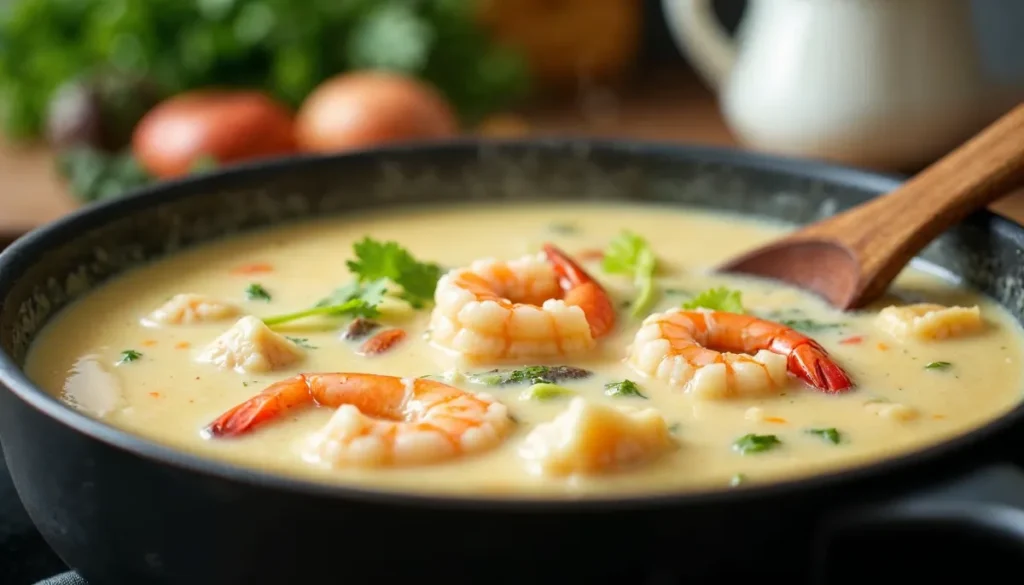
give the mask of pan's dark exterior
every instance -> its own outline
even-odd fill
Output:
[[[1022,439],[1022,408],[967,436],[914,455],[847,472],[785,484],[686,496],[662,496],[612,501],[521,502],[449,499],[379,494],[302,483],[195,458],[138,439],[80,415],[34,388],[19,370],[29,342],[55,311],[91,286],[134,265],[227,233],[300,218],[381,206],[493,201],[511,205],[531,199],[626,200],[701,207],[793,222],[808,222],[894,187],[894,179],[833,167],[713,150],[658,145],[559,141],[397,147],[342,156],[273,162],[158,186],[136,197],[96,206],[29,235],[0,255],[0,343],[3,347],[0,434],[13,480],[29,514],[55,551],[94,585],[162,583],[191,584],[382,583],[400,579],[452,583],[601,583],[656,570],[731,583],[744,576],[799,579],[806,576],[806,556],[828,513],[890,498],[1008,455],[1004,447]],[[1024,229],[989,214],[978,214],[928,248],[925,259],[987,292],[1020,316]]]

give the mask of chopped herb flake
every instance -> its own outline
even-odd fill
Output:
[[[702,308],[711,310],[743,314],[745,310],[742,303],[742,292],[724,287],[707,289],[681,305],[683,309],[698,309]]]
[[[309,343],[307,338],[303,338],[289,337],[285,337],[300,347],[307,349],[317,349],[317,346],[314,346]]]
[[[141,358],[143,354],[135,350],[128,349],[121,352],[121,356],[117,363],[118,364],[126,363],[135,361]]]
[[[578,233],[579,229],[576,225],[569,222],[553,222],[548,225],[548,230],[554,233],[562,235],[572,235]]]
[[[542,382],[534,384],[528,388],[521,394],[520,398],[524,400],[533,400],[544,401],[567,397],[575,394],[572,390],[556,384]]]
[[[767,451],[781,445],[781,441],[774,435],[764,435],[748,434],[737,439],[733,445],[733,449],[743,454],[757,453]]]
[[[809,319],[782,319],[777,322],[788,327],[806,333],[814,333],[843,327],[845,323],[824,323]]]
[[[393,282],[403,289],[400,297],[415,308],[421,308],[432,301],[435,289],[442,272],[441,267],[437,264],[418,261],[404,248],[396,242],[391,241],[383,242],[366,237],[352,246],[357,259],[346,262],[349,270],[356,275],[359,283],[366,283],[384,279]]]
[[[677,422],[675,422],[668,426],[668,431],[672,434],[677,434],[681,428],[681,423]]]
[[[828,442],[834,444],[839,444],[841,441],[841,434],[836,428],[826,428],[822,429],[808,429],[806,433],[816,435]]]
[[[746,474],[738,473],[733,475],[730,481],[730,486],[735,487],[740,485],[747,480]]]
[[[931,370],[946,370],[952,367],[952,365],[950,362],[942,361],[937,361],[935,362],[931,362],[926,365],[924,369]]]
[[[634,317],[642,316],[655,301],[656,293],[654,286],[654,276],[657,265],[656,256],[645,239],[640,236],[628,231],[624,231],[612,240],[603,255],[602,264],[603,271],[609,274],[622,274],[631,276],[638,291],[636,299],[632,303],[632,313]]]
[[[532,384],[545,383],[554,384],[563,380],[583,379],[593,374],[589,370],[569,366],[529,366],[512,370],[493,370],[477,374],[471,374],[466,377],[472,383],[490,386],[501,386],[528,383]]]
[[[266,302],[271,301],[271,296],[267,290],[261,285],[257,283],[252,283],[245,290],[246,295],[249,300],[258,300]]]
[[[609,396],[632,397],[637,397],[645,399],[648,398],[642,394],[637,384],[630,380],[626,379],[618,382],[612,382],[605,384],[605,394]]]

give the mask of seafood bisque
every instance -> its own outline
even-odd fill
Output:
[[[332,218],[288,225],[213,242],[127,273],[92,292],[59,314],[35,341],[25,368],[33,380],[71,406],[119,428],[194,454],[278,474],[378,489],[519,497],[732,489],[871,463],[969,432],[1015,407],[1022,398],[1021,329],[1000,306],[980,295],[913,268],[903,272],[888,296],[864,311],[840,313],[808,293],[770,282],[713,273],[714,265],[778,236],[784,228],[738,218],[663,207],[539,204],[500,209],[482,206]]]

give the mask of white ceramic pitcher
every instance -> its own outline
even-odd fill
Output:
[[[731,38],[714,16],[711,0],[662,0],[670,31],[695,68],[719,93],[723,112],[734,133],[751,147],[788,155],[814,157],[885,169],[917,168],[949,151],[1022,98],[1021,88],[1002,85],[987,72],[980,54],[969,0],[749,0],[735,39]]]

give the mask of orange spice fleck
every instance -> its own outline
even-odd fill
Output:
[[[161,397],[161,393],[159,392],[154,392],[149,392],[149,396],[153,397],[154,398],[159,398]]]
[[[889,349],[889,346],[884,343],[878,343],[876,347],[880,350],[885,351]]]
[[[853,344],[859,344],[864,340],[863,336],[854,336],[842,340],[838,343],[846,345]]]
[[[941,420],[946,418],[945,415],[940,414],[936,414],[932,416],[932,418],[937,420]]]
[[[767,422],[779,424],[785,424],[788,422],[786,419],[779,417],[766,417],[763,419]]]
[[[141,342],[141,345],[147,347],[152,347],[158,344],[157,340],[148,339]]]
[[[266,273],[272,272],[274,269],[272,265],[267,263],[253,263],[251,264],[241,265],[231,270],[231,273],[237,275],[246,275]]]
[[[582,261],[602,260],[604,256],[604,251],[597,249],[587,249],[579,252],[575,255],[577,260]]]
[[[191,345],[189,342],[185,341],[181,341],[177,343],[173,346],[177,349],[186,349],[190,347]]]

